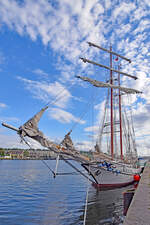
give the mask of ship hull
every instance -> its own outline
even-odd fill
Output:
[[[134,183],[135,182],[134,177],[135,174],[139,173],[139,169],[132,168],[128,168],[128,172],[125,172],[121,171],[121,166],[115,168],[115,169],[104,167],[102,167],[95,165],[96,166],[88,165],[85,164],[81,166],[83,166],[93,178],[94,180],[93,185],[95,188],[102,189],[111,189],[118,188],[130,185]]]
[[[93,187],[99,190],[108,190],[112,189],[125,187],[130,185],[134,184],[135,181],[133,180],[129,182],[118,183],[108,184],[98,184],[94,182],[92,184]]]

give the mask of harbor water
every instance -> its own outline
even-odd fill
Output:
[[[99,225],[122,224],[123,218],[123,192],[128,188],[124,188],[113,190],[101,191],[97,191],[85,178],[80,175],[70,174],[72,175],[62,175],[58,176],[54,179],[48,167],[40,160],[0,160],[0,225],[78,225],[83,224],[86,196],[87,186],[89,185],[86,225]],[[62,161],[59,161],[58,172],[64,173],[74,171]],[[46,162],[49,167],[53,169],[55,168],[55,160],[47,160]]]

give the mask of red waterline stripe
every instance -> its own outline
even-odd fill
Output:
[[[98,184],[94,182],[91,184],[97,189],[108,189],[112,188],[110,189],[116,188],[123,187],[133,184],[135,181],[134,180],[129,182],[123,183],[109,184]]]

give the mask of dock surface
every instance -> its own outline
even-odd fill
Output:
[[[150,162],[147,162],[146,166],[145,167],[139,183],[134,195],[131,203],[124,221],[123,225],[150,225]]]

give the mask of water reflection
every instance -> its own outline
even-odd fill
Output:
[[[129,187],[125,187],[117,189],[104,191],[98,191],[93,188],[90,188],[88,202],[88,208],[87,212],[86,225],[121,225],[123,222],[124,217],[123,214],[123,192],[129,188],[131,188],[131,186]]]
[[[53,177],[45,166],[39,160],[5,160],[0,163],[0,171],[1,169],[0,178],[0,225],[49,225],[78,225],[83,224],[84,209],[85,203],[87,182],[82,176],[60,176],[55,179]],[[113,224],[118,225],[122,218],[123,208],[122,204],[123,200],[122,192],[128,188],[115,189],[117,190],[102,191],[98,192],[94,187],[90,186],[89,193],[87,215],[86,225],[107,225]],[[64,172],[70,170],[61,160],[59,167],[59,171]],[[55,162],[50,160],[47,162],[53,169],[55,166]]]

